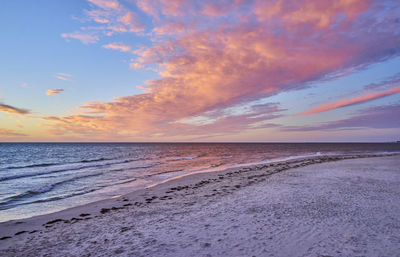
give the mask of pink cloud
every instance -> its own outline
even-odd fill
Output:
[[[99,37],[96,35],[92,33],[87,33],[76,31],[77,32],[69,33],[64,33],[60,36],[66,39],[67,39],[71,38],[79,40],[84,44],[88,44],[95,43],[99,40]]]
[[[60,36],[64,38],[72,38],[80,40],[84,44],[94,43],[100,40],[101,36],[111,36],[117,33],[138,33],[144,31],[144,26],[140,21],[136,13],[130,10],[126,7],[116,0],[88,0],[92,5],[92,9],[84,11],[88,20],[101,24],[100,26],[91,26],[81,27],[80,31],[76,31],[72,33],[64,33]]]
[[[145,13],[153,18],[158,19],[159,17],[159,13],[158,8],[155,3],[158,1],[152,0],[137,0],[137,5],[139,9]]]
[[[104,10],[100,9],[93,9],[95,10],[90,10],[86,11],[86,13],[90,18],[92,20],[98,23],[105,24],[109,23],[111,18],[110,15],[111,17],[110,13]]]
[[[366,102],[381,98],[387,96],[395,94],[400,92],[400,87],[398,87],[383,92],[373,93],[367,93],[353,98],[347,99],[342,99],[331,103],[323,104],[300,113],[296,114],[296,116],[301,115],[307,115],[319,113],[324,112],[335,109],[348,106]]]
[[[123,24],[126,30],[126,31],[133,32],[140,32],[144,30],[144,26],[143,24],[139,22],[139,20],[137,16],[134,12],[128,11],[123,14],[120,15],[117,19],[117,21]]]
[[[176,22],[170,22],[155,28],[153,30],[156,34],[163,35],[167,35],[183,33],[184,32],[186,28],[184,24]]]
[[[186,5],[191,2],[190,1],[184,0],[161,0],[159,1],[163,4],[162,13],[166,15],[177,16],[183,15],[185,11],[184,12],[185,5]]]
[[[239,7],[244,4],[245,0],[240,0],[228,1],[225,0],[221,1],[204,1],[205,5],[201,12],[206,15],[214,17],[227,15],[232,12],[232,8]],[[246,5],[247,4],[250,5],[252,1],[247,1]]]
[[[154,0],[149,2],[138,1],[139,9],[152,16],[157,28],[173,22],[185,25],[185,33],[172,35],[166,39],[162,37],[152,38],[154,45],[141,47],[133,53],[137,56],[130,65],[135,68],[147,67],[158,67],[160,78],[146,82],[148,91],[141,94],[119,97],[111,102],[92,102],[83,106],[81,114],[54,118],[54,130],[82,132],[85,128],[91,131],[107,131],[116,135],[149,136],[159,137],[171,135],[177,129],[186,135],[199,133],[199,127],[205,133],[224,127],[226,131],[236,131],[236,128],[250,128],[256,124],[269,124],[270,115],[256,117],[245,114],[219,117],[207,125],[183,124],[178,121],[200,116],[206,116],[211,112],[221,112],[234,106],[265,98],[281,92],[305,88],[312,82],[323,80],[349,70],[354,71],[391,57],[398,56],[400,49],[400,39],[396,34],[398,25],[393,18],[397,10],[385,8],[381,1],[350,0],[336,1],[303,0],[294,2],[287,0],[271,1],[269,6],[265,6],[266,1],[235,1],[228,10],[226,19],[212,18],[204,10],[214,10],[217,15],[218,6],[212,6],[213,0],[200,3],[193,1],[170,1]],[[236,124],[228,127],[224,120],[229,120]],[[114,17],[123,17],[116,13]]]
[[[321,29],[326,28],[342,17],[340,17],[343,13],[348,21],[357,18],[357,16],[370,7],[371,0],[347,0],[331,2],[325,1],[306,0],[292,1],[283,0],[269,1],[257,0],[253,10],[256,13],[259,20],[269,20],[273,17],[277,17],[282,21],[284,21],[286,26],[297,26],[300,24],[308,24]]]
[[[190,0],[137,0],[137,5],[139,9],[159,22],[162,16],[170,18],[177,18],[186,16],[190,13],[197,12],[197,8],[198,4],[196,1]]]
[[[123,52],[129,52],[131,51],[131,47],[122,43],[110,43],[112,44],[103,45],[103,48],[109,49],[116,50]]]
[[[137,87],[137,88],[147,92],[149,91],[149,88],[143,85],[139,85],[135,87]]]

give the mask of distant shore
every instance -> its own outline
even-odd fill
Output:
[[[101,201],[55,213],[0,224],[0,256],[39,256],[47,254],[53,256],[109,256],[113,255],[128,256],[185,256],[189,255],[232,256],[287,256],[318,255],[341,256],[358,255],[393,256],[400,251],[400,200],[398,196],[400,192],[400,155],[387,154],[387,156],[365,155],[339,156],[321,156],[297,159],[248,167],[239,167],[217,172],[193,174],[113,199]]]

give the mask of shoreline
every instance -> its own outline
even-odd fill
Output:
[[[267,164],[284,162],[292,160],[328,156],[326,157],[347,156],[364,156],[369,155],[373,156],[377,155],[396,154],[400,154],[399,150],[394,152],[380,151],[365,153],[348,153],[344,154],[336,153],[326,153],[322,155],[319,151],[294,155],[284,156],[261,160],[254,162],[250,160],[242,160],[238,163],[231,162],[227,164],[222,163],[210,165],[206,167],[181,169],[176,172],[170,172],[168,168],[162,169],[166,172],[159,172],[154,174],[136,175],[131,176],[131,182],[128,183],[128,186],[118,188],[114,185],[110,184],[112,189],[108,191],[109,188],[101,188],[91,193],[91,189],[88,194],[83,194],[78,190],[79,194],[81,198],[73,198],[63,195],[59,198],[58,195],[51,195],[50,199],[28,200],[27,204],[22,203],[18,203],[20,191],[19,193],[9,198],[16,198],[15,204],[11,202],[11,209],[5,201],[5,210],[0,212],[0,224],[12,220],[20,220],[67,210],[100,201],[108,200],[113,197],[125,195],[142,189],[154,187],[167,181],[175,180],[192,174],[217,172],[244,167],[258,166]],[[61,182],[50,182],[38,187],[26,188],[22,195],[39,194],[46,193],[56,187]],[[183,157],[182,159],[190,158],[191,159],[199,156],[193,156],[191,157]],[[69,191],[69,195],[74,195],[75,191]],[[104,172],[100,169],[96,169],[100,174]],[[74,176],[72,179],[75,180]]]
[[[318,156],[294,159],[278,162],[242,167],[236,167],[214,172],[200,172],[193,174],[184,174],[184,176],[175,178],[147,189],[141,189],[114,199],[108,199],[99,201],[57,212],[19,220],[12,220],[0,223],[0,251],[12,246],[15,240],[31,238],[37,235],[42,235],[61,228],[68,229],[68,226],[93,222],[106,219],[114,214],[122,213],[139,212],[143,209],[153,208],[150,205],[164,205],[170,202],[175,203],[178,199],[183,202],[188,198],[199,197],[208,199],[214,202],[213,198],[217,198],[226,196],[250,186],[261,183],[267,179],[272,175],[287,170],[301,168],[314,164],[345,160],[378,157],[384,158],[394,156],[398,156],[398,154],[389,154],[379,155],[371,154],[365,155],[350,155]],[[189,205],[196,205],[193,201]]]
[[[299,165],[302,167],[313,164],[334,161],[338,161],[347,159],[380,157],[400,155],[400,153],[393,153],[359,154],[350,154],[346,155],[342,154],[328,155],[319,155],[317,154],[313,155],[297,156],[277,159],[266,162],[248,163],[222,169],[215,168],[203,169],[196,171],[187,172],[150,184],[127,193],[126,194],[118,195],[105,199],[100,200],[65,209],[49,213],[36,215],[24,218],[7,220],[7,221],[0,222],[0,228],[1,228],[3,224],[11,222],[20,222],[47,216],[51,217],[56,214],[63,216],[65,216],[64,213],[73,213],[77,210],[83,209],[104,204],[106,206],[110,205],[106,202],[118,202],[118,198],[130,196],[144,192],[145,192],[149,189],[157,187],[172,181],[178,181],[175,183],[180,183],[179,180],[187,177],[204,174],[214,174],[225,173],[232,170],[235,171],[242,169],[261,169],[269,167],[273,167],[276,165],[280,165],[291,164],[301,162],[306,162]],[[288,169],[288,168],[280,169],[269,174],[269,175]],[[296,168],[300,166],[294,165],[289,168]],[[3,237],[0,229],[0,245],[2,236]]]

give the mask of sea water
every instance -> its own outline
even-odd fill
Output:
[[[400,152],[400,143],[395,143],[0,143],[0,222],[45,214],[128,193],[138,189],[153,185],[172,178],[195,172],[210,172],[237,166],[244,166],[250,164],[265,163],[299,157],[321,155],[383,153]]]

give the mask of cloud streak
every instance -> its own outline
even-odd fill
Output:
[[[62,93],[64,90],[65,89],[50,89],[46,91],[46,95],[54,95]]]
[[[79,31],[74,31],[76,32],[69,33],[65,33],[61,34],[61,37],[66,39],[68,40],[72,38],[72,39],[76,39],[80,41],[84,44],[91,44],[95,43],[99,40],[99,36],[95,34],[91,33],[87,33]]]
[[[131,51],[131,47],[128,45],[126,45],[122,43],[110,43],[112,44],[103,45],[103,48],[108,49],[117,50],[123,52],[129,52]]]
[[[1,104],[0,102],[0,112],[8,113],[13,114],[18,114],[23,115],[30,114],[31,112],[30,110],[26,109],[19,108],[4,104]]]
[[[363,110],[355,112],[351,118],[325,123],[319,125],[313,126],[301,126],[281,127],[281,130],[286,131],[311,131],[334,130],[364,128],[376,128],[380,129],[395,128],[400,128],[400,121],[397,117],[400,112],[400,105],[389,105],[383,106],[373,107]]]
[[[68,81],[72,78],[72,75],[71,74],[63,73],[58,73],[54,76],[57,78],[61,80]]]
[[[11,130],[5,129],[1,129],[0,127],[0,137],[6,138],[9,137],[24,137],[28,135],[21,133]]]
[[[370,101],[394,94],[400,93],[400,87],[397,87],[386,91],[374,93],[366,93],[360,96],[348,99],[341,99],[334,102],[330,103],[323,104],[302,112],[295,115],[295,116],[304,115],[308,115],[315,114],[328,111],[335,109],[344,107],[358,104]]]

